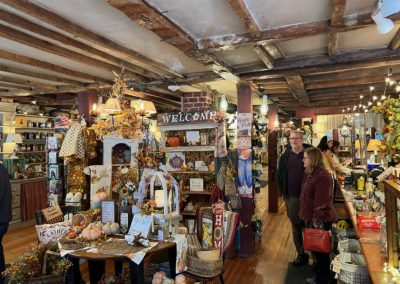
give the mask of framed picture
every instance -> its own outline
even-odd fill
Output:
[[[181,171],[182,167],[185,162],[185,155],[181,152],[169,152],[171,153],[167,153],[167,170],[170,171]]]
[[[50,151],[48,154],[48,163],[51,164],[57,164],[57,152],[55,151]]]
[[[204,183],[202,178],[190,178],[190,191],[203,191],[204,187]]]
[[[194,146],[196,145],[200,145],[200,132],[198,131],[186,131],[186,140],[189,146],[190,145]]]
[[[47,149],[50,150],[57,150],[57,137],[51,136],[52,137],[47,137]]]
[[[59,166],[57,165],[50,165],[48,168],[48,178],[51,179],[58,180],[59,178]]]
[[[62,181],[60,180],[53,179],[49,180],[49,193],[52,194],[61,194],[62,192]]]

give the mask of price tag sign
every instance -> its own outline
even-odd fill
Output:
[[[102,223],[114,223],[115,221],[115,202],[113,201],[102,201],[101,204],[101,215]]]
[[[146,238],[148,237],[151,226],[153,219],[152,221],[153,216],[149,215],[143,216],[139,214],[136,214],[133,218],[129,231],[129,234],[133,235],[137,235],[140,232],[141,236]]]

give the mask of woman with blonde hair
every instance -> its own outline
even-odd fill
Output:
[[[305,228],[321,228],[325,230],[330,230],[332,223],[336,220],[336,216],[333,201],[333,180],[331,174],[324,168],[323,161],[323,155],[320,149],[313,147],[304,150],[304,158],[305,176],[303,180],[300,201],[300,217],[305,223]],[[325,283],[329,283],[330,277],[330,264],[329,253],[312,252],[316,260],[316,264],[314,270],[315,274],[315,278],[311,278],[307,279],[307,283],[315,283],[320,284]]]

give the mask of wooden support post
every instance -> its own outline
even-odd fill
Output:
[[[268,113],[269,122],[268,129],[269,129],[268,134],[268,212],[273,213],[278,213],[279,210],[278,205],[278,194],[276,178],[277,170],[277,162],[278,158],[277,153],[278,133],[275,129],[274,123],[278,118],[278,108],[275,106],[269,106]]]
[[[91,110],[94,103],[97,103],[98,99],[97,94],[95,91],[89,90],[87,91],[83,91],[79,93],[76,99],[79,115],[83,115],[84,118],[88,124],[89,127],[93,122],[90,116],[90,110]]]
[[[239,256],[244,257],[253,255],[255,251],[255,236],[251,224],[253,216],[255,212],[255,205],[253,193],[252,166],[251,132],[252,122],[252,95],[250,83],[240,81],[236,86],[237,90],[238,120],[238,174],[239,192],[241,197],[242,205],[240,212],[240,219],[244,226],[240,231],[240,247]]]

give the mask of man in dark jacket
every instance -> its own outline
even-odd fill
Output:
[[[2,243],[3,237],[7,231],[9,223],[12,218],[12,212],[11,208],[12,198],[11,187],[7,171],[4,166],[0,163],[0,284],[4,284],[4,280],[1,274],[5,269],[5,261],[3,247]]]
[[[290,146],[288,146],[283,154],[279,158],[277,174],[277,181],[278,189],[283,196],[286,205],[287,215],[290,220],[292,227],[293,239],[297,253],[297,257],[292,263],[293,265],[298,266],[308,264],[308,255],[304,252],[302,232],[304,225],[299,216],[301,187],[303,179],[304,171],[303,156],[304,158],[304,149],[311,146],[303,143],[303,134],[299,131],[291,131],[289,138]]]

